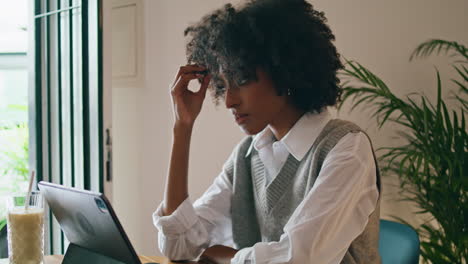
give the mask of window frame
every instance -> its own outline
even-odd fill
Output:
[[[43,180],[103,193],[103,117],[102,46],[102,0],[36,0],[28,6],[29,28],[29,43],[28,47],[29,59],[28,70],[29,92],[29,168],[37,173],[36,183]],[[46,216],[46,226],[45,249],[46,254],[64,254],[68,243],[50,211]],[[64,65],[61,48],[65,40],[70,44],[68,48],[68,65]],[[68,137],[70,146],[69,156],[64,155],[64,137]],[[69,157],[70,173],[64,171],[65,157]],[[64,94],[62,84],[69,81],[68,94]],[[70,124],[68,132],[64,129],[63,120]],[[65,68],[69,74],[69,80],[63,79]],[[61,28],[64,20],[68,20],[68,27]],[[75,164],[78,157],[82,158],[82,163]],[[69,103],[69,109],[65,109],[64,104]],[[80,172],[81,178],[75,172]],[[76,81],[81,85],[75,86]],[[79,90],[78,96],[74,95]]]

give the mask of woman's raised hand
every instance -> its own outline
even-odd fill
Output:
[[[166,183],[163,211],[163,215],[171,215],[188,196],[188,170],[191,136],[194,123],[201,110],[208,86],[211,77],[207,74],[203,74],[200,72],[206,72],[206,68],[196,65],[187,65],[180,67],[171,88],[171,97],[175,119],[172,149],[169,171]],[[189,82],[195,79],[200,79],[200,88],[197,92],[193,92],[188,89]]]
[[[171,95],[173,106],[175,124],[179,124],[183,125],[192,126],[200,112],[204,101],[211,76],[206,73],[204,74],[200,72],[206,72],[206,68],[196,65],[186,65],[180,67],[171,88]],[[199,79],[201,84],[200,88],[197,92],[193,92],[188,89],[189,82],[195,79]]]

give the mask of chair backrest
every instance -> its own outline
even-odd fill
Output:
[[[380,219],[379,251],[382,259],[382,264],[419,264],[420,244],[419,237],[414,229],[407,225],[387,220]]]

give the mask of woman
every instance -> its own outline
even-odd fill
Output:
[[[229,4],[203,17],[201,21],[185,30],[185,35],[189,37],[187,48],[188,65],[180,67],[171,90],[175,120],[173,132],[173,145],[164,201],[153,215],[154,224],[159,230],[159,245],[162,253],[174,260],[200,259],[203,263],[380,263],[378,244],[380,196],[380,177],[369,138],[359,127],[350,122],[332,118],[327,108],[336,105],[341,92],[336,72],[343,67],[333,42],[334,37],[322,12],[315,11],[312,5],[302,0],[257,0],[248,2],[237,8]],[[204,195],[192,204],[187,189],[189,149],[193,126],[209,88],[216,103],[222,100],[246,136],[235,148],[216,179]],[[188,91],[188,83],[197,78],[201,84],[199,92]]]

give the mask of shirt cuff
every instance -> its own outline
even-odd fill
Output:
[[[157,209],[153,214],[153,223],[157,229],[161,232],[166,235],[177,235],[185,232],[191,228],[197,221],[198,217],[191,202],[187,197],[171,215],[163,216],[163,202],[159,205]]]
[[[253,255],[253,247],[247,247],[249,248],[245,248],[237,252],[234,257],[231,261],[231,264],[255,264],[254,258]]]

